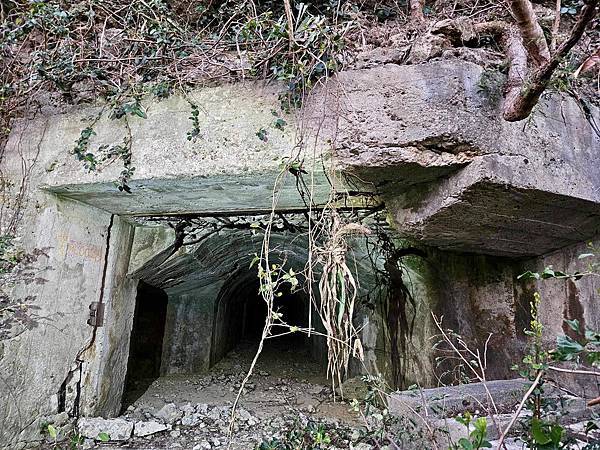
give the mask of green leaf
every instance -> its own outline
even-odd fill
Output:
[[[58,432],[56,428],[52,425],[51,424],[47,425],[47,430],[49,435],[52,439],[56,439],[58,434]]]
[[[100,432],[98,435],[97,439],[103,442],[107,442],[110,441],[110,436],[108,433],[104,432]]]
[[[250,263],[249,268],[250,269],[257,263],[260,261],[260,257],[256,254],[254,254],[254,256]]]
[[[261,141],[266,142],[268,141],[268,133],[266,129],[262,128],[260,128],[256,133],[256,135]]]
[[[558,359],[563,360],[572,360],[576,355],[584,350],[584,347],[580,343],[565,335],[557,336],[557,353]]]
[[[535,279],[539,280],[540,278],[540,274],[536,272],[527,271],[522,274],[520,274],[517,278],[518,280],[522,280]]]
[[[552,443],[557,447],[560,443],[563,437],[565,431],[563,427],[557,424],[553,424],[550,429],[550,438]]]
[[[137,116],[141,118],[146,119],[147,117],[146,113],[137,105],[135,105],[132,109],[132,113]]]
[[[458,442],[458,443],[461,447],[464,450],[472,450],[474,449],[473,445],[469,440],[465,438],[461,438]]]
[[[586,327],[585,334],[585,338],[592,343],[596,345],[600,345],[600,334],[597,332],[593,330],[588,327]]]
[[[542,422],[538,419],[532,419],[531,431],[533,439],[537,444],[541,445],[545,445],[552,442],[551,438],[546,434],[542,428]]]
[[[277,129],[283,131],[284,131],[284,129],[287,124],[287,123],[284,119],[280,118],[278,118],[273,122],[273,126]]]
[[[479,432],[481,436],[485,436],[487,432],[487,421],[485,417],[480,417],[475,420],[473,424],[474,424],[475,430]]]
[[[569,326],[570,329],[578,333],[580,333],[580,325],[578,320],[576,319],[571,320],[565,319],[565,323]]]

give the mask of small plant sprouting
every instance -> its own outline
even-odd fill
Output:
[[[189,118],[192,123],[192,129],[187,132],[187,140],[190,141],[195,142],[200,135],[199,111],[199,109],[197,105],[191,102],[189,102],[191,109],[191,114]]]
[[[266,142],[268,141],[268,131],[264,128],[260,128],[256,133],[256,135],[261,141]]]
[[[100,432],[98,435],[98,440],[100,440],[102,442],[106,442],[110,441],[110,436],[108,433],[104,432]]]
[[[468,435],[469,436],[459,439],[458,443],[452,446],[450,450],[476,450],[484,448],[492,448],[492,444],[487,439],[487,421],[486,417],[479,417],[474,420],[473,416],[468,411],[463,414],[456,417],[455,420],[466,427]],[[471,432],[471,425],[473,425],[473,429]]]
[[[81,446],[84,442],[84,437],[78,433],[74,431],[65,436],[60,437],[61,431],[64,433],[64,431],[52,424],[45,424],[42,428],[42,433],[47,435],[51,439],[50,448],[52,449],[61,450],[65,449],[76,450],[81,448]]]

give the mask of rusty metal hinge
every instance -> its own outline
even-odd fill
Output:
[[[89,306],[89,317],[87,321],[88,325],[96,327],[102,327],[104,322],[104,304],[99,302],[92,302]]]

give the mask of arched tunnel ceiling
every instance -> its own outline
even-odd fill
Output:
[[[248,269],[255,253],[260,253],[262,241],[262,235],[252,233],[246,230],[227,230],[211,236],[200,243],[186,248],[176,254],[155,270],[150,277],[143,279],[148,283],[163,289],[176,289],[182,291],[196,289],[227,279],[234,273],[244,269]],[[274,234],[271,239],[273,251],[282,258],[286,258],[290,266],[304,266],[307,260],[307,242],[305,237],[286,232]]]
[[[148,263],[154,255],[173,242],[174,234],[166,225],[155,227],[137,227],[145,229],[139,235],[138,247],[148,246],[148,234],[163,234],[163,248],[157,246],[154,254],[150,254],[147,248],[138,250],[144,255],[144,269],[138,278],[156,287],[164,289],[171,293],[195,290],[220,282],[231,283],[247,283],[256,277],[256,267],[249,268],[256,254],[260,254],[264,234],[259,230],[222,230],[193,245],[185,246],[180,249],[163,263],[154,267]],[[308,260],[308,237],[306,232],[273,231],[270,240],[270,263],[285,262],[285,266],[299,272],[303,270]],[[347,257],[349,266],[358,279],[361,289],[366,290],[374,284],[374,276],[372,264],[364,238],[353,238]],[[139,265],[129,272],[134,277]],[[380,257],[376,253],[375,260]]]

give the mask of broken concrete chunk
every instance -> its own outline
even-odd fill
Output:
[[[449,386],[418,391],[404,391],[391,394],[389,405],[389,409],[392,414],[403,415],[423,412],[426,405],[429,414],[441,417],[451,417],[466,410],[473,412],[477,410],[487,410],[489,401],[488,392],[492,397],[499,412],[510,412],[515,405],[521,400],[530,383],[523,379],[514,379],[512,380],[500,380],[488,381],[485,385],[481,383],[473,383],[455,386]]]
[[[193,413],[191,414],[185,414],[181,420],[181,425],[190,427],[197,426],[201,421],[202,415],[198,413]]]
[[[162,423],[155,421],[149,421],[145,422],[141,421],[135,423],[134,435],[140,437],[147,436],[167,430],[171,427]]]
[[[178,408],[176,404],[170,403],[163,406],[154,416],[159,419],[168,424],[172,424],[183,417],[183,412]]]
[[[127,421],[119,418],[112,419],[96,418],[87,418],[83,417],[78,420],[77,427],[80,434],[86,438],[98,440],[101,433],[106,433],[108,436],[110,441],[122,441],[127,440],[131,437],[133,430],[133,423]]]

